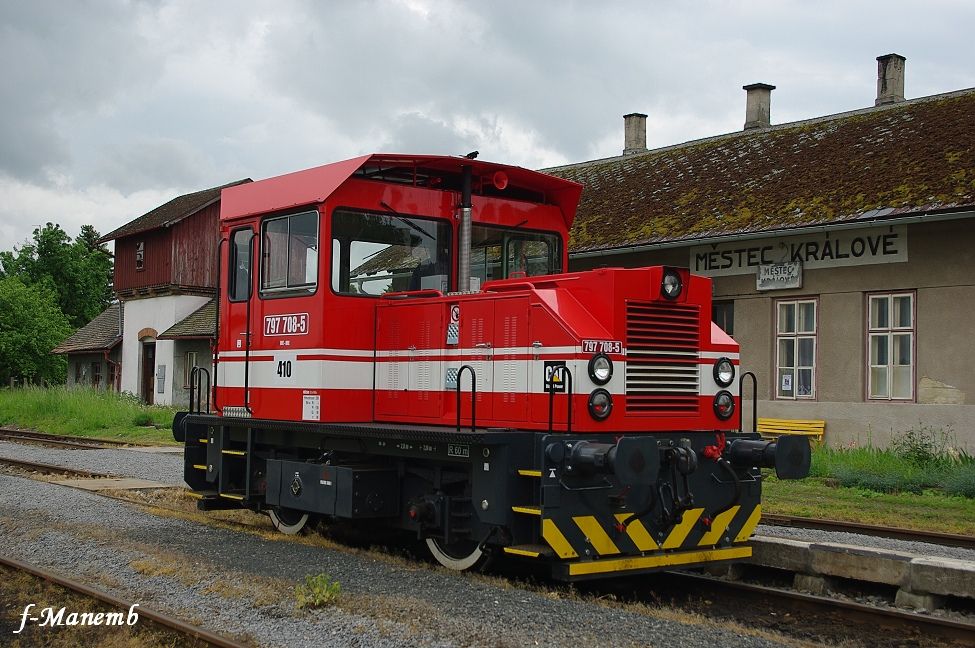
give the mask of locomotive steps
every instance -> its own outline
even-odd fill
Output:
[[[814,542],[767,536],[754,536],[751,541],[753,545],[753,556],[745,564],[791,572],[795,575],[793,584],[796,589],[822,595],[835,588],[836,579],[846,579],[878,585],[898,587],[894,604],[901,607],[932,610],[943,607],[948,596],[975,600],[975,561],[929,556],[901,551],[829,542]],[[726,573],[733,578],[741,575],[741,567],[731,566]]]

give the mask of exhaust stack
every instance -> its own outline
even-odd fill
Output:
[[[472,190],[472,168],[465,165],[462,169],[462,192],[460,208],[460,216],[458,257],[458,291],[465,292],[470,291],[470,253],[472,233],[472,200],[471,196]]]

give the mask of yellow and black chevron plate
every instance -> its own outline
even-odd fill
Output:
[[[545,511],[537,507],[515,507],[516,512],[539,516],[542,540],[553,551],[555,556],[568,562],[568,576],[582,576],[624,571],[653,569],[745,558],[751,556],[751,547],[744,544],[752,534],[761,517],[761,505],[745,507],[737,505],[716,516],[707,526],[702,518],[705,509],[695,508],[684,512],[679,522],[668,529],[653,535],[640,520],[627,521],[633,514],[560,516],[559,510]]]

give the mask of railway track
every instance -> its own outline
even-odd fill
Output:
[[[26,461],[4,457],[0,457],[0,466],[9,466],[33,472],[45,474],[57,474],[75,477],[92,479],[101,478],[117,478],[117,475],[67,467],[63,466]]]
[[[100,449],[120,447],[140,446],[144,444],[108,439],[59,435],[10,428],[0,427],[0,439],[20,442],[35,443],[54,446],[81,449]]]
[[[27,573],[86,597],[96,600],[122,611],[128,611],[136,602],[120,598],[43,568],[5,557],[0,557],[0,565],[9,569]],[[157,611],[138,603],[138,615],[183,636],[196,639],[217,648],[246,648],[246,645]]]
[[[925,543],[969,549],[975,549],[975,536],[943,533],[865,524],[843,521],[767,514],[763,514],[761,523],[770,526],[811,529],[835,532],[843,532],[908,541]]]
[[[792,590],[736,581],[730,581],[687,572],[671,572],[665,575],[670,584],[663,586],[658,582],[652,587],[626,579],[618,585],[594,584],[594,590],[644,602],[658,600],[662,592],[673,594],[681,590],[688,599],[705,596],[714,600],[735,601],[736,607],[753,605],[758,609],[777,611],[779,619],[791,616],[793,628],[785,633],[804,635],[809,632],[837,633],[840,638],[857,635],[868,637],[879,628],[920,637],[935,637],[962,645],[975,646],[975,624],[941,617],[913,613],[892,608],[872,606],[845,600],[810,595]],[[108,474],[1,458],[0,463],[47,474],[63,474],[86,477],[113,477]],[[100,492],[104,496],[130,504],[169,511],[178,515],[186,515],[184,510],[152,502],[140,502],[133,499]],[[246,531],[267,530],[264,526],[247,524],[239,521],[221,521],[228,526]],[[816,626],[816,630],[806,630],[806,623]],[[784,522],[791,522],[795,518],[786,518]],[[851,530],[847,525],[842,530]]]
[[[799,627],[808,620],[822,625],[841,636],[848,636],[860,631],[863,637],[876,636],[884,630],[896,631],[900,637],[914,637],[923,645],[928,645],[925,639],[935,637],[964,646],[975,646],[975,624],[943,617],[905,611],[893,608],[879,607],[841,599],[832,599],[791,590],[737,581],[729,581],[687,572],[669,572],[668,576],[683,584],[698,596],[705,592],[714,597],[723,596],[727,600],[733,600],[739,610],[745,605],[765,606],[790,613]]]

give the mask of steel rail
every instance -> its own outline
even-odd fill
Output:
[[[920,614],[896,609],[877,607],[851,601],[833,599],[795,591],[735,581],[731,581],[685,572],[668,572],[668,574],[691,583],[695,590],[713,592],[722,590],[739,599],[747,597],[760,598],[773,601],[776,606],[788,607],[818,613],[831,612],[841,615],[846,619],[870,627],[884,626],[920,632],[925,636],[935,636],[968,645],[975,645],[975,624],[942,617]]]
[[[18,468],[51,474],[61,474],[93,479],[98,478],[120,478],[116,475],[96,472],[83,469],[78,469],[62,466],[26,461],[4,457],[0,457],[0,465],[6,465]]]
[[[761,523],[766,525],[819,530],[835,532],[844,532],[879,537],[971,549],[975,549],[975,537],[966,535],[953,534],[866,524],[845,521],[767,514],[762,514]]]
[[[23,440],[35,440],[46,443],[87,448],[137,446],[135,447],[145,446],[145,444],[127,441],[89,437],[51,434],[29,430],[22,430],[14,428],[0,427],[0,438],[5,438]]]
[[[75,592],[100,601],[120,610],[130,610],[133,603],[58,574],[43,568],[5,557],[0,556],[0,565],[12,569],[24,572]],[[219,648],[246,648],[246,645],[191,624],[166,614],[151,609],[138,604],[137,612],[140,616],[177,632],[182,635],[194,638]]]

